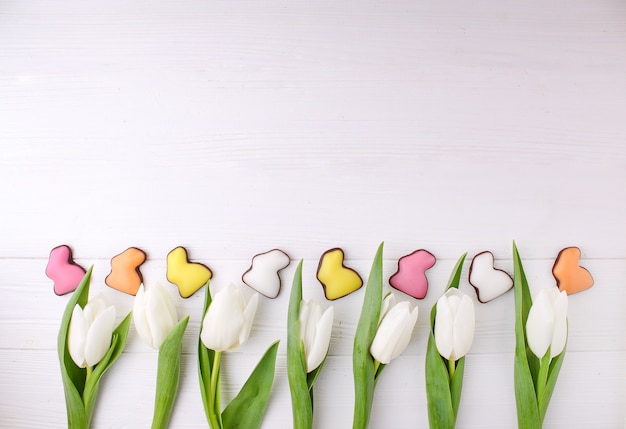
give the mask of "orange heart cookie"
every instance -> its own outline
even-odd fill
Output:
[[[345,296],[357,290],[363,285],[363,281],[356,271],[343,265],[344,257],[343,249],[335,248],[324,252],[319,263],[317,273],[317,277],[324,289],[325,295],[328,300],[334,300]]]
[[[177,286],[181,297],[186,298],[191,296],[212,278],[212,271],[206,266],[200,263],[189,261],[187,252],[185,248],[178,246],[167,254],[167,267],[166,276],[169,281]]]
[[[580,249],[576,247],[568,247],[560,250],[553,267],[552,272],[557,282],[557,286],[560,291],[565,291],[569,295],[583,291],[593,286],[594,281],[588,270],[580,266],[579,262],[581,254]]]
[[[111,272],[105,279],[105,283],[112,288],[131,295],[136,295],[139,288],[143,281],[142,275],[139,269],[140,265],[144,263],[146,259],[146,253],[136,247],[131,247],[111,259]]]

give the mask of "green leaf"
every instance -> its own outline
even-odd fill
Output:
[[[113,332],[111,345],[107,353],[99,363],[94,366],[92,374],[87,378],[83,395],[83,400],[87,414],[91,415],[94,406],[100,379],[107,369],[111,367],[121,354],[125,346],[131,320],[132,313],[129,313],[117,327]]]
[[[167,428],[173,408],[179,384],[183,337],[189,320],[189,315],[178,322],[162,343],[158,355],[158,365],[156,389],[154,412],[152,424],[152,429],[161,428]]]
[[[213,419],[216,418],[215,413],[219,414],[221,410],[217,409],[217,410],[212,409],[210,397],[212,396],[210,384],[213,364],[215,359],[215,352],[205,347],[201,340],[200,336],[198,336],[198,371],[201,394],[206,416],[209,422],[214,421]],[[202,316],[200,326],[200,332],[202,329],[204,317],[212,301],[209,286],[209,281],[206,282],[205,289],[205,298]],[[218,421],[213,423],[213,429],[220,429],[220,422]]]
[[[432,308],[430,313],[431,325],[427,347],[427,352],[425,362],[425,373],[429,423],[430,429],[445,429],[454,428],[455,422],[455,414],[452,402],[452,397],[450,389],[450,379],[445,359],[439,354],[433,333],[434,323],[436,316],[436,303]]]
[[[309,429],[312,427],[313,405],[312,406],[313,398],[312,385],[314,378],[309,385],[307,377],[306,360],[304,345],[303,341],[300,336],[300,322],[299,318],[302,299],[302,261],[300,261],[295,272],[289,302],[287,328],[288,332],[287,343],[287,370],[292,403],[293,425],[294,429]],[[316,376],[317,374],[321,366],[314,371]]]
[[[530,292],[519,253],[514,242],[513,245],[514,273],[515,321],[516,342],[514,366],[514,381],[518,420],[519,428],[538,429],[542,426],[536,395],[535,384],[537,373],[531,373],[531,365],[529,365],[529,355],[537,360],[527,348],[525,326],[531,304]],[[534,365],[533,372],[539,365]]]
[[[231,401],[222,414],[222,420],[226,429],[252,429],[259,428],[262,422],[263,416],[268,403],[275,372],[275,363],[279,342],[275,341],[268,349],[257,365],[244,385],[236,397]]]
[[[363,429],[368,426],[376,381],[376,370],[374,360],[369,350],[375,336],[379,320],[382,303],[382,263],[383,243],[381,243],[376,253],[372,266],[366,288],[362,309],[355,336],[353,355],[353,367],[355,390],[355,396],[353,429]]]
[[[70,321],[74,308],[77,304],[84,307],[88,299],[89,289],[93,266],[88,270],[68,302],[62,317],[57,342],[57,350],[59,359],[64,390],[68,423],[68,427],[77,428],[87,428],[90,422],[91,416],[86,413],[82,398],[82,393],[85,387],[86,369],[78,367],[70,357],[67,345],[67,339]]]
[[[466,257],[468,253],[464,253],[458,260],[453,269],[446,288],[446,291],[451,288],[456,288],[458,289],[462,272],[463,265]]]

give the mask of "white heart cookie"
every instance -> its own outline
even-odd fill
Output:
[[[281,286],[279,271],[287,267],[290,262],[290,257],[284,252],[278,249],[274,249],[267,252],[253,256],[251,267],[242,275],[242,281],[247,285],[268,298],[276,298],[280,292]]]
[[[513,287],[513,280],[509,274],[504,271],[494,267],[494,257],[492,253],[488,251],[484,251],[474,256],[469,271],[469,283],[474,287],[479,301],[485,303],[494,299],[505,293]]]

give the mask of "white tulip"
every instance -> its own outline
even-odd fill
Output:
[[[473,341],[475,325],[475,315],[473,302],[467,295],[455,288],[449,288],[439,299],[436,305],[437,310],[435,319],[434,334],[436,346],[441,356],[448,360],[456,361],[465,355],[469,350]]]
[[[158,350],[167,336],[174,327],[178,321],[177,314],[174,302],[171,296],[164,287],[159,284],[156,284],[147,290],[141,285],[135,297],[133,311],[133,318],[135,327],[139,336],[145,343]]]
[[[559,355],[564,349],[567,339],[567,313],[568,299],[566,291],[559,292],[557,288],[551,287],[550,288],[541,290],[536,297],[529,311],[526,326],[526,331],[528,344],[532,352],[541,360],[550,346],[551,359]]]
[[[411,310],[409,302],[406,301],[396,304],[394,295],[390,294],[384,300],[379,323],[375,337],[370,347],[370,353],[377,361],[383,364],[387,364],[402,353],[408,345],[414,327],[417,321],[418,315],[418,306]]]
[[[96,297],[88,301],[83,309],[78,304],[74,307],[68,330],[68,351],[72,359],[78,366],[82,368],[95,366],[105,355],[110,347],[116,314],[114,306],[109,306],[101,294]]]
[[[309,302],[303,300],[301,303],[299,320],[300,322],[300,335],[304,342],[307,369],[307,373],[311,372],[319,366],[326,356],[330,343],[334,313],[332,305],[322,314],[320,306],[316,303],[311,301]]]
[[[242,290],[231,283],[215,295],[204,318],[200,337],[203,344],[209,349],[219,352],[235,350],[248,339],[258,304],[258,293],[253,294],[248,300]]]

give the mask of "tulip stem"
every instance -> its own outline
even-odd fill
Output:
[[[87,366],[86,369],[86,381],[89,380],[89,379],[92,374],[93,370],[93,366]]]
[[[448,370],[450,378],[450,380],[452,379],[455,373],[456,365],[456,361],[450,359],[446,362],[448,362]]]
[[[221,429],[223,426],[221,415],[219,379],[219,375],[221,356],[221,352],[217,351],[214,353],[213,366],[211,372],[209,399],[209,406],[210,414],[209,418],[212,429]]]
[[[539,372],[538,370],[536,389],[536,395],[538,404],[541,404],[543,401],[544,392],[546,387],[550,363],[550,348],[548,348],[546,354],[540,361]]]

